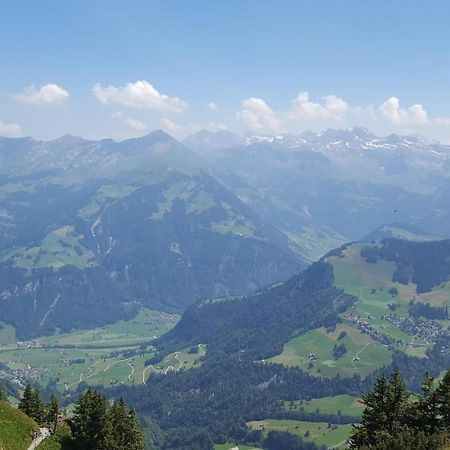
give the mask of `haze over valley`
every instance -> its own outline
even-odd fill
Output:
[[[0,17],[0,450],[310,450],[343,449],[449,450],[450,446],[450,137],[448,6],[443,3],[395,2],[255,1],[80,0],[76,2],[5,0]]]

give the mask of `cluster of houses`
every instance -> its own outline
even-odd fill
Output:
[[[26,348],[40,348],[42,347],[38,340],[36,339],[32,339],[34,340],[26,341],[17,341],[17,348],[21,349]]]
[[[435,343],[436,339],[444,334],[448,335],[448,331],[444,330],[438,322],[416,317],[403,317],[395,315],[387,315],[382,318],[392,324],[408,335],[413,336],[430,344]]]
[[[369,335],[373,339],[377,341],[386,346],[393,345],[399,345],[404,344],[402,340],[388,335],[377,330],[365,319],[358,315],[351,314],[348,317],[351,322],[357,326],[361,333]]]

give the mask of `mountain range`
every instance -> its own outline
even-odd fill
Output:
[[[449,236],[450,147],[416,136],[391,136],[380,138],[361,128],[294,135],[238,137],[226,131],[214,133],[202,131],[180,143],[162,131],[120,142],[109,139],[94,141],[66,135],[56,140],[43,142],[28,138],[0,138],[0,320],[14,325],[20,338],[80,328],[88,328],[131,316],[142,306],[172,312],[182,312],[191,304],[209,298],[246,295],[293,276],[331,250],[346,242],[364,239],[377,228],[410,229],[418,236],[435,239]]]

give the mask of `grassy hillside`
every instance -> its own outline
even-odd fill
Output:
[[[252,421],[248,423],[249,428],[255,430],[261,430],[265,434],[271,431],[283,431],[298,435],[308,441],[312,441],[320,445],[324,445],[330,448],[346,448],[346,441],[349,436],[352,426],[350,425],[336,425],[330,426],[326,423],[320,422],[313,422],[290,420],[282,420],[268,419],[260,421]]]
[[[38,430],[38,426],[35,421],[30,418],[17,409],[7,403],[0,401],[0,450],[26,450],[31,442],[31,432],[34,430]]]

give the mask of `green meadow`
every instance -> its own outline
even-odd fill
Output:
[[[69,333],[59,333],[38,339],[40,348],[18,348],[14,327],[0,323],[0,361],[8,366],[11,370],[24,373],[44,386],[51,382],[59,392],[74,391],[80,382],[84,382],[93,385],[113,386],[119,384],[145,384],[152,373],[185,370],[201,364],[201,358],[206,352],[205,346],[199,345],[196,352],[184,349],[167,356],[157,367],[146,366],[145,362],[153,356],[152,340],[172,328],[178,320],[178,316],[162,313],[144,308],[132,319],[88,330],[76,331]]]
[[[339,414],[346,416],[360,417],[364,409],[358,398],[347,394],[330,397],[326,397],[308,400],[299,400],[291,402],[284,401],[284,407],[286,411],[299,411],[309,413],[334,414]]]
[[[298,367],[314,375],[319,375],[325,377],[332,377],[338,374],[342,376],[350,376],[357,374],[364,376],[376,369],[391,362],[392,356],[389,350],[366,335],[361,333],[356,329],[345,323],[337,326],[335,331],[329,332],[323,328],[315,329],[292,339],[285,345],[282,353],[268,360],[268,362],[279,363],[289,366]],[[333,353],[334,347],[339,344],[344,344],[347,350],[345,354],[335,359]],[[342,332],[346,332],[345,337],[339,339]]]
[[[262,431],[266,436],[269,431],[283,431],[298,435],[309,441],[313,441],[317,444],[326,446],[329,448],[345,448],[347,440],[350,434],[352,427],[351,425],[333,425],[330,427],[327,423],[321,422],[313,422],[290,420],[283,420],[268,419],[260,421],[253,421],[248,423],[249,428]]]

